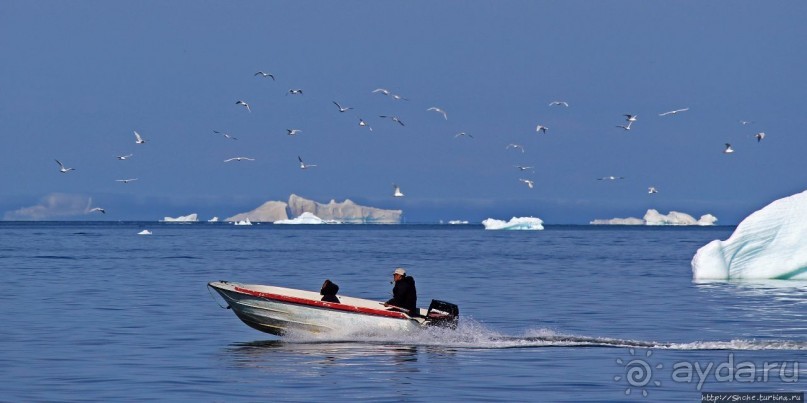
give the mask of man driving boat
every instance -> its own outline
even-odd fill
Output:
[[[383,305],[389,307],[391,306],[398,308],[413,317],[418,316],[417,301],[417,293],[414,278],[406,275],[406,270],[398,266],[393,273],[394,287],[392,292],[394,296]]]

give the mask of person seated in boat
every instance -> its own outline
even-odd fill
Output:
[[[328,279],[326,279],[323,284],[321,288],[320,293],[322,296],[321,301],[329,302],[340,303],[340,301],[336,295],[339,289],[339,286]]]
[[[393,297],[384,304],[384,306],[398,308],[406,312],[411,316],[418,316],[417,301],[417,293],[414,278],[406,275],[406,270],[398,266],[393,273],[394,284],[393,293]]]

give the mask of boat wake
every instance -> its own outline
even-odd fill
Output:
[[[549,329],[532,329],[519,336],[505,335],[487,328],[481,324],[472,320],[464,319],[456,330],[440,328],[430,328],[422,331],[402,334],[389,332],[365,331],[358,329],[342,332],[332,332],[325,334],[314,334],[308,333],[288,334],[282,338],[281,343],[298,345],[305,344],[332,343],[439,347],[465,349],[502,349],[525,348],[575,347],[628,348],[639,348],[669,350],[807,350],[807,341],[738,339],[727,341],[698,341],[683,343],[677,343],[585,336],[559,333]]]

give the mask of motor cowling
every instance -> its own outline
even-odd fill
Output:
[[[431,302],[427,311],[426,318],[430,326],[447,327],[453,329],[457,327],[459,316],[459,309],[457,305],[445,301],[435,300],[433,299]]]

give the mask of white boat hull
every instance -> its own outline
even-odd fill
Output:
[[[217,291],[227,303],[229,308],[246,324],[258,330],[275,335],[282,335],[290,332],[299,331],[314,333],[333,332],[343,332],[352,330],[373,331],[413,331],[425,326],[428,322],[423,318],[413,318],[406,314],[383,306],[381,302],[344,296],[339,296],[341,304],[320,301],[321,296],[316,292],[261,285],[250,285],[220,281],[208,283],[210,287]]]

